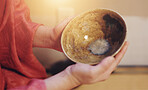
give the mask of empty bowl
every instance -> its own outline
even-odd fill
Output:
[[[76,62],[88,64],[96,64],[100,62],[103,59],[108,56],[112,56],[116,55],[121,48],[125,40],[126,36],[126,27],[125,23],[123,19],[119,14],[114,11],[106,9],[94,9],[83,13],[77,16],[69,22],[67,26],[65,28],[62,34],[61,41],[62,48],[67,57],[73,61]]]

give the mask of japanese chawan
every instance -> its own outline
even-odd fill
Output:
[[[67,57],[73,61],[87,64],[96,64],[100,62],[103,59],[108,56],[113,56],[117,54],[123,45],[126,37],[126,26],[124,21],[122,17],[116,12],[111,10],[105,9],[93,9],[95,10],[90,10],[79,15],[70,21],[64,30],[62,34],[61,41],[62,48]]]

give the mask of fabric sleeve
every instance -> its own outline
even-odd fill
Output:
[[[29,83],[28,85],[15,88],[11,89],[7,89],[10,90],[46,90],[45,82],[42,80],[36,79],[32,79]]]
[[[43,80],[43,79],[47,78],[46,72],[45,69],[37,59],[34,55],[32,49],[32,44],[35,32],[37,29],[41,24],[38,24],[31,21],[30,17],[30,13],[29,9],[25,3],[24,0],[3,0],[1,1],[6,1],[1,3],[5,5],[4,8],[0,8],[0,14],[2,13],[3,16],[0,15],[0,19],[3,18],[3,20],[0,20],[1,25],[0,26],[0,72],[0,90],[9,89],[17,87],[21,88],[17,90],[45,90],[45,84]],[[1,12],[1,9],[5,9],[3,10]],[[19,87],[22,86],[24,87]]]
[[[30,11],[26,4],[25,4],[24,0],[14,0],[16,1],[15,4],[14,12],[15,20],[14,18],[15,26],[15,43],[17,55],[19,59],[21,62],[21,67],[24,67],[19,70],[19,71],[24,74],[28,77],[31,77],[32,79],[32,76],[35,78],[41,77],[39,78],[44,78],[46,77],[46,73],[45,69],[40,63],[34,55],[32,50],[32,46],[35,32],[36,32],[37,28],[41,25],[43,24],[41,24],[35,23],[31,21],[30,16]]]

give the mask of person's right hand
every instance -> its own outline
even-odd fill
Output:
[[[115,57],[111,56],[108,57],[103,60],[97,65],[93,66],[86,64],[78,63],[74,65],[69,66],[66,70],[66,72],[67,72],[73,76],[74,79],[75,77],[75,80],[81,84],[88,84],[97,82],[102,81],[103,81],[109,78],[110,75],[115,69],[121,60],[125,53],[127,49],[128,45],[128,44],[126,41],[123,47],[120,51]]]

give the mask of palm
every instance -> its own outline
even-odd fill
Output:
[[[128,43],[126,42],[121,50],[115,57],[111,56],[108,57],[104,59],[98,64],[94,66],[93,66],[86,64],[78,63],[74,65],[70,66],[70,71],[75,78],[82,84],[86,84],[93,83],[100,81],[106,80],[115,69],[121,60],[125,53],[127,49]]]

